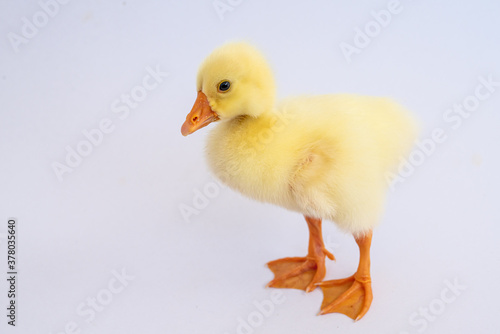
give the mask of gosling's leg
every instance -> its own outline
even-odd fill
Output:
[[[289,257],[272,261],[267,264],[270,269],[276,276],[267,286],[277,288],[290,288],[301,289],[310,292],[316,288],[316,284],[322,281],[326,273],[325,262],[325,256],[334,261],[334,256],[325,248],[322,236],[321,219],[305,216],[306,221],[309,229],[309,242],[308,255],[305,257]]]
[[[344,279],[327,281],[316,284],[321,287],[324,297],[321,307],[320,315],[335,312],[344,314],[357,321],[363,317],[369,309],[373,298],[371,286],[370,265],[370,250],[372,235],[371,231],[361,237],[355,238],[360,250],[360,259],[357,271],[354,275]]]

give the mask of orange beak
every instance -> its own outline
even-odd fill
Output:
[[[210,123],[219,119],[218,115],[212,110],[210,106],[206,95],[201,91],[199,91],[195,102],[190,113],[188,114],[184,123],[181,128],[181,132],[184,137],[206,126]]]

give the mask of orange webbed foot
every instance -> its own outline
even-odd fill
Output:
[[[354,275],[344,279],[325,281],[317,284],[323,291],[324,297],[319,314],[321,315],[329,313],[341,313],[346,315],[356,321],[361,319],[366,314],[370,307],[373,298],[370,278],[359,279]]]
[[[322,256],[294,257],[285,258],[272,261],[267,264],[269,268],[275,275],[275,278],[266,286],[276,288],[291,288],[304,290],[308,292],[312,291],[316,288],[316,284],[322,281],[326,273],[325,262],[325,257],[327,257],[334,261],[334,256],[324,248]]]
[[[361,319],[365,315],[369,309],[373,298],[371,285],[370,266],[370,249],[372,236],[372,232],[370,231],[364,235],[355,238],[360,250],[360,261],[356,273],[352,276],[342,279],[322,282],[317,284],[323,290],[324,298],[321,307],[320,315],[334,312],[344,314],[356,321]]]
[[[316,288],[316,284],[322,281],[326,273],[325,262],[325,258],[335,259],[333,255],[325,248],[322,236],[321,227],[321,219],[318,219],[305,216],[309,231],[309,248],[307,257],[290,257],[272,261],[267,264],[270,269],[275,275],[274,279],[268,283],[267,287],[280,288],[291,288],[304,290],[308,292],[312,291]]]

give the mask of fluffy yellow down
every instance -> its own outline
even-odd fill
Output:
[[[409,113],[397,104],[386,98],[345,95],[300,96],[286,99],[278,104],[274,102],[274,84],[271,72],[266,62],[257,50],[245,43],[229,43],[214,51],[200,67],[197,86],[206,94],[212,109],[221,117],[209,137],[206,151],[209,165],[214,174],[230,187],[250,197],[261,201],[273,203],[309,216],[334,221],[340,228],[359,236],[376,225],[382,212],[387,185],[387,175],[395,168],[402,157],[407,154],[416,136],[416,126]],[[217,92],[217,84],[223,80],[229,80],[232,88],[227,92]]]

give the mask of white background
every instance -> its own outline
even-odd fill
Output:
[[[460,124],[443,120],[446,110],[473,97],[481,76],[500,82],[499,3],[494,1],[400,1],[399,13],[348,61],[339,48],[342,42],[354,45],[355,32],[374,20],[370,13],[386,9],[390,1],[232,1],[231,9],[219,16],[212,1],[74,1],[60,5],[56,14],[32,36],[16,47],[8,40],[15,34],[22,36],[23,26],[42,10],[38,1],[0,1],[0,306],[1,333],[388,333],[491,333],[498,330],[498,308],[500,272],[499,156],[500,86]],[[435,128],[442,128],[446,137],[388,196],[386,215],[374,235],[372,251],[374,302],[365,318],[356,323],[342,314],[316,316],[322,300],[321,291],[275,290],[264,287],[273,276],[264,263],[281,257],[306,255],[308,232],[302,216],[271,205],[253,202],[222,186],[199,213],[184,220],[179,207],[192,205],[198,191],[215,186],[204,161],[204,143],[209,127],[185,138],[179,130],[196,97],[195,80],[198,65],[211,50],[228,40],[249,40],[263,51],[274,69],[280,97],[303,93],[354,93],[392,97],[413,111],[422,124],[421,140],[428,139]],[[340,233],[332,222],[324,222],[324,238],[338,262],[327,262],[328,278],[339,278],[354,273],[359,252],[351,236]],[[7,325],[6,238],[8,217],[18,218],[18,315],[16,328]],[[54,162],[66,164],[67,147],[74,149],[85,138],[81,131],[97,128],[102,119],[110,119],[114,128],[60,183],[53,169]],[[158,68],[170,74],[121,120],[111,105],[140,85],[149,70]],[[106,303],[91,323],[76,310],[91,297]],[[281,291],[280,302],[267,315],[260,314],[255,304],[271,298],[272,291]],[[124,271],[132,277],[118,294],[109,293],[109,284],[115,284],[113,271]],[[463,289],[454,293],[447,289],[447,282],[457,282]],[[250,317],[255,327],[237,328]]]

